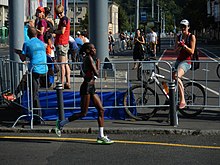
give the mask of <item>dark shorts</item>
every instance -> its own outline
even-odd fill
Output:
[[[83,82],[80,87],[80,93],[81,97],[83,95],[88,95],[89,94],[94,95],[96,90],[95,87],[94,83],[90,84],[92,83],[87,82]]]

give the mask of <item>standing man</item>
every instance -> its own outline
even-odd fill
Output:
[[[153,57],[156,57],[156,50],[157,40],[157,36],[156,31],[155,33],[153,29],[151,29],[151,32],[149,36],[150,36],[150,46],[152,53]]]
[[[67,65],[68,59],[69,42],[70,30],[70,21],[64,14],[64,8],[62,5],[58,5],[55,9],[56,14],[60,19],[58,27],[54,32],[56,35],[55,41],[56,51],[58,59],[58,62],[65,63],[67,64],[61,64],[61,82],[63,86],[63,88],[68,89],[72,88],[71,87],[70,80],[70,68],[68,64]],[[65,75],[66,77],[66,83],[64,83],[65,79]]]
[[[31,82],[33,83],[29,85],[30,89],[32,89],[32,94],[33,108],[40,108],[39,95],[38,97],[39,83],[40,76],[44,75],[48,72],[48,68],[46,64],[47,63],[46,50],[45,45],[42,41],[37,38],[37,32],[35,28],[33,27],[29,27],[28,30],[28,35],[30,39],[29,41],[24,42],[22,50],[23,51],[15,49],[15,52],[20,55],[19,56],[21,60],[21,61],[25,61],[27,57],[30,59],[30,62],[28,66],[28,71],[31,72],[32,78],[29,77],[29,82]],[[41,123],[39,119],[34,118],[34,122],[35,124],[39,124]],[[39,114],[37,115],[41,116],[41,112],[40,110],[36,110],[35,109],[34,114]]]

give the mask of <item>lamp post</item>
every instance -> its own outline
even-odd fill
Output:
[[[152,19],[154,19],[154,0],[152,0]]]
[[[165,12],[163,12],[163,33],[165,36]]]
[[[158,5],[157,3],[158,10],[158,14],[157,12],[158,16],[158,23],[160,20],[160,9],[159,0],[158,1]]]
[[[139,25],[139,0],[136,0],[136,14],[135,25],[135,29],[138,29]]]

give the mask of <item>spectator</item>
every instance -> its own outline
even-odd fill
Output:
[[[50,28],[52,27],[53,29],[54,23],[54,22],[52,18],[51,17],[51,9],[48,7],[44,7],[45,13],[45,18],[47,22],[48,25],[48,21],[51,25],[47,27]]]
[[[152,53],[153,56],[156,57],[156,50],[157,40],[157,36],[156,32],[153,31],[155,30],[151,29],[151,33],[149,34],[150,38],[149,37],[150,46]]]
[[[77,38],[76,36],[75,40],[79,48],[80,49],[84,43],[83,40],[84,42],[84,37],[81,33],[81,32],[78,31],[77,34]]]
[[[109,55],[114,55],[114,50],[113,49],[115,40],[113,36],[111,31],[109,31],[108,41],[109,45]]]
[[[144,37],[141,34],[139,29],[137,29],[135,33],[134,42],[133,57],[134,61],[137,61],[137,60],[141,61],[144,57],[144,53],[143,46],[145,43]],[[138,66],[139,65],[135,62],[134,65],[133,69],[132,67],[133,70],[137,68]]]
[[[185,108],[186,104],[184,96],[184,89],[183,84],[181,79],[184,74],[191,68],[191,57],[195,50],[196,40],[195,36],[190,33],[189,30],[189,21],[185,19],[180,22],[180,26],[182,33],[183,34],[178,35],[176,39],[175,49],[179,54],[176,61],[174,65],[174,73],[173,71],[174,78],[178,80],[178,86],[180,98],[179,108],[181,109]],[[189,38],[191,34],[191,39],[189,42]]]
[[[84,40],[84,36],[81,34],[82,33],[78,31],[77,33],[77,37],[75,39],[76,42],[79,49],[79,50],[76,56],[76,61],[78,62],[82,62],[82,55],[79,54],[79,52],[81,48],[84,43],[83,40]]]
[[[42,76],[40,79],[41,88],[42,87],[47,87],[47,88],[52,86],[53,83],[55,86],[54,81],[54,47],[52,43],[52,35],[50,33],[46,33],[48,34],[44,36],[44,40],[47,46],[46,47],[46,51],[48,67],[48,71],[47,76]]]
[[[38,20],[36,25],[37,31],[37,38],[40,39],[43,43],[44,41],[44,35],[47,29],[47,22],[45,18],[45,11],[44,7],[38,7],[36,10],[36,16],[38,19],[36,20]]]
[[[28,36],[27,32],[29,27],[34,27],[34,23],[35,25],[34,20],[28,20],[30,21],[26,21],[24,24],[24,41],[28,41],[30,38]]]
[[[37,32],[35,28],[33,27],[29,27],[28,30],[28,35],[30,39],[29,41],[24,42],[22,50],[23,51],[15,49],[15,52],[20,55],[19,56],[22,61],[25,61],[27,57],[30,59],[30,62],[28,66],[28,71],[32,73],[32,78],[29,77],[29,82],[33,82],[29,86],[31,85],[32,93],[33,108],[40,108],[40,104],[39,100],[38,95],[39,84],[40,76],[44,75],[48,72],[48,68],[47,65],[43,65],[47,63],[47,59],[46,55],[45,44],[37,38]],[[40,110],[36,110],[35,109],[34,114],[39,114],[37,115],[41,116],[41,112]],[[34,120],[35,124],[39,124],[41,123],[39,119],[34,118]]]
[[[90,42],[88,38],[87,31],[85,31],[81,33],[83,37],[83,43],[89,43]]]
[[[86,116],[90,102],[91,100],[96,108],[97,108],[98,112],[98,117],[99,135],[97,139],[97,142],[103,144],[109,144],[114,143],[106,136],[104,136],[104,130],[103,132],[104,122],[104,109],[102,105],[101,101],[99,97],[95,92],[96,91],[95,86],[95,79],[98,77],[99,73],[100,61],[95,57],[96,55],[96,50],[93,44],[89,43],[85,43],[81,48],[81,52],[85,54],[85,56],[83,60],[83,65],[82,69],[84,74],[84,80],[80,87],[81,103],[81,112],[79,113],[74,114],[68,118],[64,120],[60,121],[57,121],[56,128],[56,134],[61,137],[61,133],[62,127],[68,123],[78,119],[82,117]]]
[[[54,22],[52,18],[51,17],[51,12],[50,14],[51,9],[48,7],[44,7],[45,13],[45,19],[47,23],[47,27],[45,35],[48,35],[49,32],[51,35],[54,30]],[[54,37],[53,34],[51,39],[53,44],[54,42]]]
[[[63,86],[64,89],[69,89],[71,88],[70,79],[70,68],[68,64],[67,65],[68,59],[69,42],[70,30],[70,21],[64,14],[64,8],[62,5],[58,5],[57,7],[56,5],[55,11],[57,15],[60,19],[59,24],[57,30],[54,30],[55,35],[56,33],[55,43],[56,49],[56,53],[58,58],[58,62],[61,62],[61,82]],[[66,83],[64,83],[65,79],[65,75],[66,77]]]
[[[76,60],[76,56],[79,51],[79,48],[76,42],[73,37],[69,36],[69,49],[68,53],[71,57],[72,62],[78,62]],[[73,69],[75,67],[73,66],[69,67]]]
[[[126,50],[126,36],[124,32],[120,33],[120,36],[119,37],[121,41],[121,47],[122,51]]]

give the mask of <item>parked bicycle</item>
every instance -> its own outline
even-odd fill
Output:
[[[142,63],[139,63],[137,70],[137,78],[140,82],[140,80],[146,81],[148,80],[151,73],[153,71],[158,74],[159,74],[159,68],[156,62],[155,64],[157,65],[153,65],[155,66],[152,70],[150,69],[146,69],[142,68],[142,66],[143,68]],[[145,50],[145,57],[143,61],[148,61],[157,60],[155,59],[157,58],[153,57],[153,53],[151,49],[150,51],[150,47],[149,45],[150,44],[146,45]]]
[[[158,74],[154,72],[155,63],[150,62],[143,65],[148,65],[147,69],[151,68],[152,72],[147,81],[145,81],[141,84],[131,86],[127,91],[124,96],[124,102],[125,110],[129,117],[138,120],[146,120],[155,115],[158,111],[163,110],[169,110],[169,91],[167,83],[169,80],[165,78],[165,76]],[[203,111],[206,100],[204,88],[198,83],[193,81],[189,81],[191,82],[184,83],[185,98],[187,105],[184,109],[178,109],[181,114],[187,117],[194,117],[198,115]],[[160,103],[160,100],[162,100],[162,96],[164,96],[164,103],[163,107]],[[177,91],[177,85],[176,83],[175,91]],[[151,83],[154,82],[154,84]]]
[[[220,63],[219,63],[216,70],[217,75],[220,79]]]

